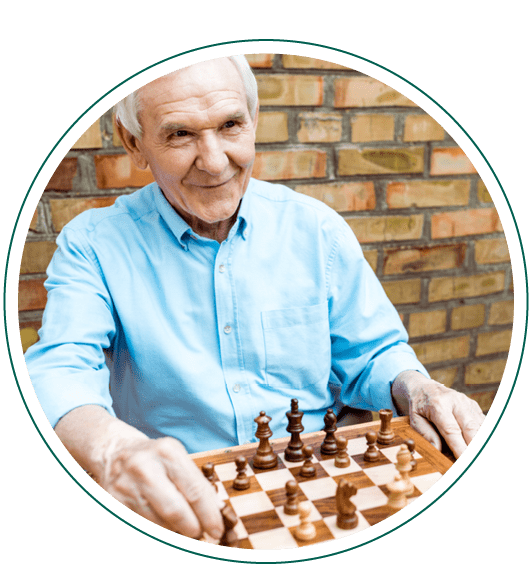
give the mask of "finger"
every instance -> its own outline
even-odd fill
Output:
[[[436,448],[441,451],[442,449],[442,443],[440,437],[438,433],[430,422],[419,414],[412,413],[410,417],[410,423],[411,427],[419,433]]]
[[[478,431],[485,418],[485,417],[477,403],[471,400],[471,401],[466,408],[460,407],[455,408],[455,417],[457,418],[462,430],[462,434],[467,445],[469,444]]]
[[[440,409],[432,409],[430,420],[432,421],[451,450],[457,459],[465,450],[467,446],[463,435],[461,426],[455,417],[452,409],[438,410]]]

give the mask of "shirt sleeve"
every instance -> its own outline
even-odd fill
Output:
[[[42,327],[39,332],[40,340],[26,351],[25,357],[30,377],[40,403],[50,423],[55,426],[59,419],[74,408],[88,404],[96,404],[106,408],[113,416],[112,401],[109,391],[109,370],[106,364],[105,350],[110,347],[115,333],[115,323],[113,305],[95,255],[81,238],[79,231],[65,228],[57,240],[58,247],[47,270],[48,278],[45,283],[48,296]]]
[[[356,408],[375,411],[386,407],[396,413],[391,396],[391,385],[399,373],[408,370],[416,370],[430,377],[423,365],[418,360],[413,350],[408,344],[408,335],[397,312],[372,269],[364,258],[361,247],[346,222],[341,219],[341,231],[331,254],[328,293],[332,357],[332,383],[340,388],[340,399],[343,404]]]

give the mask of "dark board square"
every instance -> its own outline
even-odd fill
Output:
[[[352,482],[356,485],[357,489],[375,486],[375,485],[367,475],[363,471],[358,471],[358,472],[341,475],[337,475],[332,478],[337,484],[343,479]]]
[[[334,497],[326,497],[328,498],[317,499],[311,502],[316,508],[323,518],[330,516],[337,515],[336,498]]]
[[[316,469],[316,475],[313,477],[304,477],[300,476],[299,472],[301,467],[293,467],[289,469],[292,474],[297,482],[305,482],[322,478],[328,477],[328,475],[320,464],[314,463],[313,465]]]
[[[255,476],[249,476],[250,484],[250,488],[243,490],[237,490],[232,487],[233,481],[223,481],[222,483],[227,493],[230,497],[234,497],[262,491],[262,489]]]
[[[275,510],[271,510],[260,513],[257,513],[241,517],[241,520],[245,528],[249,535],[267,530],[283,527],[283,524]]]
[[[275,507],[282,506],[286,503],[287,499],[286,495],[286,491],[283,487],[282,489],[278,489],[267,491],[266,492],[272,503]],[[299,488],[298,492],[297,501],[300,502],[308,500],[304,494]]]

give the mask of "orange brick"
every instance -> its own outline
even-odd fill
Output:
[[[351,77],[336,79],[334,83],[334,106],[339,108],[358,107],[395,107],[400,106],[415,107],[416,104],[392,88],[375,79],[368,77]]]
[[[143,170],[136,167],[130,159],[128,155],[95,155],[94,160],[96,171],[96,179],[98,188],[103,189],[107,189],[131,187],[142,187],[154,181],[150,168]]]
[[[394,274],[399,274],[407,272],[420,272],[436,270],[441,270],[461,267],[464,263],[467,245],[464,243],[441,245],[430,247],[417,247],[405,249],[386,249],[384,255],[384,266],[383,271],[385,275]]]
[[[445,136],[445,132],[441,125],[428,115],[410,115],[406,117],[405,122],[403,139],[405,142],[416,141],[431,141],[442,140]]]
[[[40,241],[38,242],[26,242],[24,247],[21,264],[20,273],[22,274],[39,273],[44,273],[56,249],[56,243],[49,241]]]
[[[46,190],[57,190],[61,191],[66,190],[71,190],[72,186],[73,180],[77,172],[77,158],[64,158],[61,162],[52,176],[45,189]]]
[[[338,175],[343,176],[380,174],[411,173],[423,173],[424,147],[410,147],[408,148],[370,148],[358,149],[346,148],[338,150]]]
[[[346,218],[346,221],[352,229],[360,243],[391,241],[394,240],[411,240],[421,238],[423,227],[423,215],[405,215],[403,216],[377,216],[353,218]]]
[[[431,378],[441,383],[447,387],[452,387],[456,380],[458,369],[457,367],[446,368],[428,369]]]
[[[312,75],[271,75],[257,75],[257,80],[260,104],[263,106],[321,106],[323,102],[323,77]]]
[[[311,69],[317,69],[348,70],[352,69],[332,62],[323,61],[323,60],[296,55],[283,54],[282,59],[283,67],[286,68]]]
[[[311,112],[299,113],[299,128],[297,134],[298,140],[302,142],[335,142],[341,140],[342,130],[342,115],[335,113]]]
[[[477,240],[475,243],[475,261],[479,264],[488,264],[506,262],[510,262],[510,257],[508,247],[505,238],[494,238],[492,239],[487,239]]]
[[[30,222],[29,229],[33,231],[37,231],[40,223],[39,216],[38,208],[37,208],[34,213]]]
[[[492,199],[489,193],[485,184],[482,180],[479,180],[478,183],[477,192],[478,200],[483,203],[493,203]]]
[[[413,280],[390,281],[385,281],[381,283],[388,297],[393,304],[401,304],[416,303],[420,301],[421,291],[421,281],[418,279],[411,279]]]
[[[352,117],[350,121],[351,127],[351,142],[390,141],[394,139],[395,123],[394,116],[385,114],[365,114]]]
[[[47,297],[47,293],[44,287],[44,279],[36,279],[32,280],[19,280],[18,303],[19,311],[36,310],[41,310],[45,308]]]
[[[50,199],[50,205],[52,217],[52,222],[54,230],[58,232],[71,220],[80,213],[92,208],[100,208],[112,205],[115,201],[117,197],[97,197],[99,198],[75,199]]]
[[[316,150],[297,150],[293,151],[265,151],[257,153],[253,169],[253,177],[263,180],[272,180],[325,177],[326,171],[327,156],[325,152]]]
[[[512,332],[511,328],[506,330],[501,330],[490,332],[479,333],[477,339],[477,346],[476,355],[479,356],[502,352],[506,352],[509,350],[510,346]]]
[[[363,254],[366,260],[369,264],[375,273],[377,272],[378,258],[378,251],[376,250],[365,250],[364,249]],[[401,319],[403,319],[402,316]]]
[[[431,224],[431,236],[435,239],[498,232],[502,232],[502,227],[497,212],[495,208],[483,208],[479,209],[471,209],[439,213],[432,215]]]
[[[246,58],[248,61],[251,67],[256,68],[271,68],[273,63],[273,54],[246,54]]]
[[[496,395],[496,391],[490,391],[486,392],[481,392],[467,395],[472,399],[478,403],[482,411],[486,414],[491,406]]]
[[[484,324],[485,316],[485,308],[484,304],[478,304],[474,305],[466,305],[453,308],[451,315],[451,328],[454,330],[469,329],[478,327]]]
[[[458,359],[462,359],[468,357],[469,353],[469,336],[463,336],[461,337],[440,339],[432,341],[416,343],[411,344],[419,360],[424,364],[441,362]]]
[[[433,181],[419,180],[417,181],[393,182],[388,184],[386,190],[386,199],[389,208],[429,207],[452,206],[468,205],[469,201],[469,196],[470,182],[466,180],[455,180]]]
[[[344,211],[357,211],[374,210],[376,203],[374,185],[372,182],[359,182],[341,183],[336,182],[332,183],[309,185],[298,185],[294,187],[296,191],[320,200],[335,210],[340,212]]]
[[[100,130],[100,124],[98,120],[83,134],[73,146],[72,149],[79,149],[102,148],[102,138]]]
[[[492,303],[490,310],[488,322],[491,325],[498,325],[509,324],[513,323],[514,305],[513,300],[506,300]]]
[[[475,168],[462,150],[457,147],[449,147],[445,148],[437,148],[433,149],[431,157],[430,174],[435,175],[472,174],[476,173]]]
[[[37,331],[33,328],[20,328],[20,335],[23,352],[25,353],[29,347],[36,343],[39,339]]]
[[[288,140],[288,118],[286,113],[282,112],[260,112],[259,114],[256,139],[257,143],[281,142]]]
[[[476,362],[466,366],[465,375],[465,381],[466,385],[477,385],[484,384],[499,383],[502,379],[506,363],[506,358],[497,360],[482,362]]]
[[[430,302],[440,301],[453,299],[487,295],[504,290],[505,272],[493,272],[483,274],[468,276],[444,277],[433,278],[430,280],[428,297]]]
[[[446,310],[434,310],[436,311],[422,312],[410,314],[408,331],[411,337],[415,337],[426,336],[443,333],[446,329]]]

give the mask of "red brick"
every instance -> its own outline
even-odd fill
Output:
[[[44,287],[44,279],[36,279],[32,280],[19,280],[18,303],[19,311],[36,310],[41,310],[45,308],[47,297],[47,293]]]
[[[273,54],[246,54],[246,58],[248,62],[252,68],[271,68],[273,63]]]
[[[506,330],[501,330],[490,332],[479,333],[477,339],[477,346],[476,355],[479,356],[508,351],[510,346],[512,332],[511,328]]]
[[[351,77],[334,80],[334,106],[340,108],[357,107],[391,107],[402,106],[415,107],[416,104],[392,88],[375,79],[368,77]]]
[[[360,243],[379,242],[397,240],[413,240],[421,238],[423,227],[423,215],[405,215],[403,216],[376,216],[353,218],[346,218],[346,221],[352,229]]]
[[[312,75],[268,75],[259,75],[256,77],[258,86],[260,104],[263,106],[321,106],[323,102],[323,77]]]
[[[40,241],[36,242],[26,242],[23,252],[20,271],[21,274],[40,273],[44,273],[56,249],[56,244],[51,241]]]
[[[375,273],[377,272],[378,258],[378,251],[376,250],[365,250],[364,249],[363,254],[366,260],[369,264]],[[400,319],[403,319],[402,315]]]
[[[257,153],[253,169],[253,177],[263,180],[273,180],[307,178],[321,178],[326,176],[326,170],[327,156],[325,152],[317,150],[300,150],[290,151],[265,151]]]
[[[405,249],[386,249],[384,255],[384,266],[383,271],[385,275],[394,274],[399,274],[409,272],[420,272],[458,268],[463,265],[465,257],[467,245],[464,243],[441,245],[430,247],[416,247]]]
[[[489,233],[502,231],[502,227],[497,212],[495,208],[480,208],[439,213],[432,215],[431,224],[432,228],[431,233],[432,238],[436,239]]]
[[[386,190],[386,199],[389,208],[430,207],[453,206],[463,206],[469,204],[469,196],[470,182],[466,180],[445,180],[439,181],[419,180],[417,181],[393,182],[388,184]]]
[[[404,133],[403,139],[405,142],[416,141],[421,141],[442,140],[445,136],[445,131],[433,118],[425,114],[421,115],[415,114],[417,115],[408,115],[405,120]]]
[[[282,54],[282,63],[284,68],[305,69],[321,69],[344,70],[350,71],[350,69],[339,64],[318,59],[296,55]]]
[[[449,147],[447,148],[437,148],[433,149],[431,157],[430,174],[435,175],[472,174],[476,174],[476,170],[464,152],[459,147]]]
[[[115,195],[110,197],[104,197],[81,199],[50,199],[50,205],[52,217],[52,222],[54,230],[58,232],[71,220],[80,213],[92,208],[100,208],[112,205],[117,200]]]
[[[395,120],[393,115],[383,114],[361,114],[351,118],[350,122],[351,126],[351,142],[358,142],[385,141],[390,141],[394,139],[395,125]]]
[[[300,185],[295,186],[296,191],[315,198],[322,201],[335,210],[340,212],[373,210],[376,205],[375,192],[373,182],[355,182],[343,183],[336,182],[320,184]]]
[[[483,203],[493,203],[492,199],[489,193],[485,184],[482,180],[479,180],[478,183],[477,192],[478,200]]]
[[[505,278],[505,272],[496,272],[467,276],[445,277],[432,278],[429,283],[429,291],[428,296],[429,302],[441,301],[453,299],[488,295],[504,290]]]
[[[491,305],[488,322],[491,325],[498,325],[509,324],[513,323],[514,305],[513,300],[507,300],[503,301],[495,302]]]
[[[154,181],[150,168],[143,170],[136,167],[130,159],[128,155],[95,155],[94,159],[96,171],[96,179],[98,188],[103,189],[108,189],[132,187],[142,187]]]
[[[297,134],[299,142],[336,142],[341,139],[342,129],[342,115],[334,113],[312,112],[299,113],[299,128]]]
[[[343,176],[362,175],[385,174],[408,173],[423,173],[424,151],[424,147],[392,148],[377,148],[365,148],[361,149],[351,148],[346,148],[338,150],[338,175]]]
[[[505,238],[494,238],[492,239],[487,239],[477,240],[475,243],[475,261],[479,264],[489,264],[505,262],[510,262],[510,257],[508,247]]]
[[[31,220],[30,224],[29,229],[33,231],[37,231],[39,226],[39,214],[38,209],[36,209]]]
[[[49,181],[45,189],[46,190],[55,190],[64,191],[72,189],[72,183],[77,171],[77,158],[67,158],[63,159]]]
[[[72,149],[79,149],[102,148],[102,137],[100,129],[100,123],[99,118],[78,140],[73,146]]]
[[[458,359],[462,359],[468,357],[469,353],[469,336],[463,336],[461,337],[440,339],[432,341],[416,343],[411,344],[419,360],[424,364],[441,362]]]

